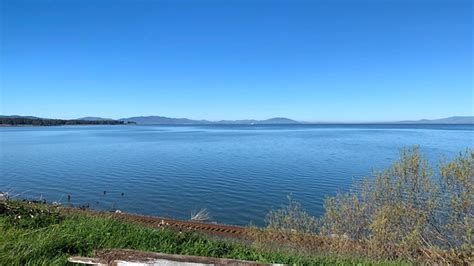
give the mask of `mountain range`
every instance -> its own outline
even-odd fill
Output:
[[[124,118],[116,120],[108,118],[94,117],[83,117],[74,120],[85,121],[92,121],[96,122],[105,121],[120,121],[145,125],[207,125],[205,124],[214,125],[230,125],[234,124],[245,125],[273,125],[292,124],[339,124],[336,122],[312,122],[298,121],[282,117],[278,117],[262,120],[247,119],[243,120],[221,120],[217,121],[203,120],[196,120],[185,118],[173,118],[161,116],[140,116],[136,117]],[[429,119],[400,121],[392,122],[362,123],[359,124],[474,124],[474,116],[454,116],[446,118],[427,120]],[[40,119],[44,119],[39,117],[14,115],[8,116],[4,115],[0,115],[0,118],[17,118]]]
[[[424,119],[413,121],[401,121],[397,123],[406,124],[474,124],[474,116],[454,116],[452,117],[439,119],[427,120],[429,119]]]
[[[92,121],[108,121],[115,120],[110,118],[94,117],[81,117],[83,118],[74,119],[77,120]]]
[[[231,124],[250,125],[258,125],[281,124],[338,124],[338,122],[312,122],[298,121],[287,118],[281,117],[272,118],[264,120],[244,119],[246,120],[222,120],[218,121],[200,120],[195,120],[184,118],[172,118],[160,116],[141,116],[137,117],[134,117],[119,119],[120,121],[131,122],[138,124],[147,124],[176,125],[182,125],[213,124],[220,125],[218,124],[227,125]],[[363,124],[474,124],[474,116],[454,116],[446,118],[428,120],[428,119],[388,122],[366,123],[360,123]]]
[[[184,118],[172,118],[160,116],[142,116],[138,117],[133,117],[129,118],[119,119],[121,121],[130,122],[134,122],[138,124],[156,124],[177,125],[216,124],[250,124],[248,125],[255,124],[261,125],[268,124],[298,124],[302,122],[300,122],[286,118],[277,117],[264,120],[255,120],[251,119],[245,120],[222,120],[218,121],[200,120],[195,120]]]

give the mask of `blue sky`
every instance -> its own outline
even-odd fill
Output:
[[[1,0],[1,76],[0,113],[62,118],[93,116],[117,118],[141,115],[158,115],[204,119],[219,119],[264,118],[280,116],[313,121],[382,121],[444,117],[456,115],[473,115],[473,1],[450,0],[308,1],[117,1],[93,0],[45,1]]]

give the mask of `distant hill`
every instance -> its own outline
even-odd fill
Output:
[[[121,121],[130,122],[134,122],[134,123],[146,125],[147,124],[168,125],[181,125],[202,124],[210,124],[210,122],[205,120],[193,120],[185,118],[172,118],[160,116],[141,116],[137,117],[134,117],[118,119]]]
[[[44,119],[42,118],[37,117],[33,116],[28,116],[12,115],[0,115],[0,118],[19,118],[34,119]]]
[[[224,120],[213,122],[213,124],[239,124],[243,125],[248,124],[262,125],[275,124],[298,124],[302,123],[300,122],[286,118],[278,117],[276,118],[272,118],[264,120],[255,120],[251,119],[245,120]]]
[[[195,120],[184,118],[174,118],[159,116],[140,116],[138,117],[134,117],[119,119],[120,121],[131,122],[144,125],[179,125],[266,125],[299,124],[340,124],[336,122],[307,122],[297,121],[282,117],[277,117],[264,120],[247,119],[239,120],[222,120],[218,121],[200,120]],[[400,121],[396,122],[377,122],[376,124],[474,124],[474,116],[453,116],[453,117],[429,120],[429,119]],[[346,122],[343,124],[351,124],[350,122]],[[357,124],[365,124],[360,122]],[[369,124],[375,124],[371,122]]]
[[[397,123],[408,124],[474,124],[474,116],[454,116],[452,117],[445,118],[439,119],[433,119],[431,120],[425,119],[413,121],[401,121]]]
[[[112,119],[108,118],[96,117],[83,117],[81,118],[75,119],[75,120],[92,121],[111,121],[115,119]]]
[[[251,120],[253,119],[245,120],[225,120],[217,121],[199,120],[195,120],[184,118],[172,118],[160,116],[141,116],[139,117],[133,117],[120,119],[120,121],[130,122],[134,122],[138,124],[147,125],[153,124],[160,125],[200,125],[211,124],[216,125],[220,124],[224,125],[229,124],[247,124],[249,125],[254,124],[258,125],[259,124],[296,124],[300,123],[300,122],[286,118],[274,118],[263,120]]]
[[[256,123],[261,124],[298,124],[301,122],[290,119],[282,117],[275,117],[277,118],[272,118],[264,120],[259,121]]]

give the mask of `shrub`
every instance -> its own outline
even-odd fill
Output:
[[[402,150],[400,159],[387,170],[375,174],[374,180],[365,180],[356,191],[338,195],[327,199],[325,205],[326,212],[322,219],[322,227],[321,231],[325,234],[346,234],[357,240],[367,242],[369,254],[379,257],[401,257],[411,259],[427,258],[442,261],[448,256],[446,250],[450,249],[459,254],[454,257],[472,259],[473,202],[474,184],[473,153],[468,151],[456,158],[451,162],[440,165],[440,176],[435,176],[432,169],[421,154],[418,147]],[[439,177],[439,182],[435,181]]]
[[[302,209],[300,204],[292,198],[292,195],[288,195],[288,206],[282,206],[282,208],[274,211],[273,210],[268,213],[265,219],[266,224],[268,229],[280,231],[286,233],[297,233],[312,234],[317,233],[318,227],[317,219],[309,214],[303,209]]]
[[[259,249],[282,252],[296,252],[300,254],[314,254],[313,249],[314,245],[319,246],[320,242],[315,237],[318,231],[318,220],[306,212],[297,201],[293,200],[291,193],[288,197],[288,205],[284,205],[279,209],[270,211],[266,216],[265,221],[267,226],[264,230],[256,228],[252,228],[248,230],[248,234],[254,245]]]
[[[459,248],[465,252],[471,252],[471,256],[474,249],[474,240],[473,236],[474,230],[474,152],[466,151],[450,162],[442,164],[440,168],[441,176],[441,192],[442,198],[441,208],[444,212],[445,216],[440,217],[441,225],[440,232],[444,237],[448,246],[454,248]]]
[[[375,173],[372,179],[367,178],[362,182],[355,185],[351,191],[327,198],[325,202],[325,213],[319,221],[301,209],[300,205],[290,198],[288,206],[269,213],[266,220],[268,229],[286,233],[294,231],[305,233],[319,232],[321,237],[325,237],[331,241],[320,240],[321,244],[329,247],[319,247],[318,251],[327,250],[334,252],[365,254],[375,258],[406,259],[413,261],[423,261],[447,263],[474,263],[473,255],[474,251],[473,239],[474,227],[474,153],[469,150],[461,154],[450,162],[440,164],[438,175],[421,154],[417,146],[401,151],[399,160],[385,171]]]

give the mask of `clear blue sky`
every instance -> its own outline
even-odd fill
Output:
[[[97,116],[117,118],[141,115],[158,115],[204,119],[218,119],[263,118],[283,116],[301,120],[322,121],[373,121],[446,117],[456,115],[473,115],[473,5],[471,0],[391,0],[275,1],[145,1],[64,0],[48,1],[1,0],[1,90],[0,113],[60,118],[75,118],[85,116]]]

